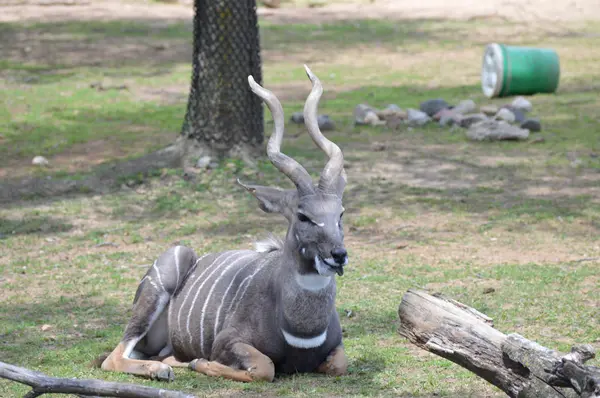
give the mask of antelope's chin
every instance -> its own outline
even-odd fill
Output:
[[[337,273],[340,276],[342,276],[344,271],[342,266],[338,266],[332,259],[323,259],[321,256],[317,255],[314,257],[315,267],[316,271],[322,276],[331,276]]]

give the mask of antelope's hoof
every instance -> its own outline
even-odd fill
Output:
[[[151,378],[153,379],[170,382],[175,380],[173,369],[168,365],[160,363],[152,366],[149,370]]]

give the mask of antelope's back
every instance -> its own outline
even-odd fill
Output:
[[[172,298],[169,307],[169,328],[170,338],[176,357],[181,360],[191,360],[197,358],[203,358],[210,359],[212,345],[215,337],[238,308],[239,303],[252,285],[257,283],[255,279],[268,263],[269,254],[248,250],[237,250],[218,253],[211,253],[199,259],[180,288]]]

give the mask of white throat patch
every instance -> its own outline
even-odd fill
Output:
[[[295,336],[286,332],[285,330],[281,329],[283,334],[284,338],[288,344],[294,347],[299,348],[305,349],[314,348],[321,346],[325,341],[327,336],[327,329],[321,334],[317,336],[310,338],[303,338]]]
[[[330,276],[325,276],[318,274],[307,274],[303,275],[295,272],[295,279],[298,285],[302,288],[306,290],[315,292],[321,290],[326,287],[331,283],[332,277]]]

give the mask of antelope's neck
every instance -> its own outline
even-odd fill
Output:
[[[281,328],[286,341],[291,345],[302,348],[310,348],[320,346],[326,339],[328,325],[332,318],[332,313],[335,309],[336,284],[334,276],[324,277],[314,273],[300,273],[298,264],[292,267],[288,262],[287,266],[281,267],[281,289],[280,293],[282,318]]]

